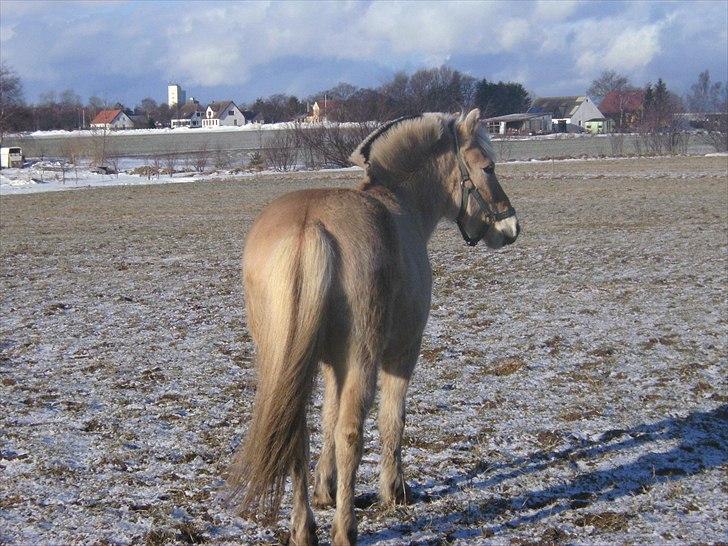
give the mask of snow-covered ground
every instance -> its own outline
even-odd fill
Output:
[[[138,169],[150,164],[148,160],[136,158],[121,158],[119,162],[119,174],[102,174],[95,172],[87,166],[76,168],[54,160],[37,161],[24,168],[0,169],[0,195],[19,194],[86,189],[98,187],[128,186],[158,184],[183,183],[217,179],[239,179],[277,174],[273,171],[242,172],[238,170],[208,170],[203,173],[189,171],[170,174],[151,175],[139,174]],[[326,169],[322,172],[343,172],[349,170],[361,170],[358,166],[340,169]]]
[[[728,163],[725,157],[642,160],[527,163],[499,165],[499,174],[524,226],[517,244],[498,252],[464,246],[455,228],[443,224],[430,243],[435,285],[431,317],[409,398],[403,458],[417,502],[407,507],[385,508],[374,501],[378,455],[375,411],[367,423],[365,451],[357,486],[360,544],[684,543],[725,541],[728,530],[728,277]],[[0,544],[257,544],[279,542],[287,525],[288,507],[272,529],[235,516],[220,502],[225,467],[247,428],[254,390],[253,351],[246,327],[238,263],[245,233],[262,205],[283,192],[307,187],[355,184],[358,172],[275,174],[185,185],[155,185],[3,197],[0,201],[0,521]],[[320,447],[320,392],[316,392],[310,417],[314,461]],[[333,510],[316,510],[320,541],[328,541]]]

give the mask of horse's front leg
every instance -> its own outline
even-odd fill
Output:
[[[313,501],[314,506],[321,508],[334,505],[336,496],[336,475],[335,431],[339,409],[339,389],[333,364],[324,363],[322,365],[324,380],[324,400],[322,409],[323,443],[320,456],[315,471]]]
[[[419,350],[413,356],[397,363],[397,365],[388,365],[383,368],[381,376],[381,389],[379,415],[379,426],[381,446],[380,499],[384,504],[409,504],[412,500],[411,490],[404,480],[401,457],[401,446],[405,420],[405,397]]]
[[[361,459],[363,446],[363,425],[374,395],[377,371],[375,362],[370,361],[349,365],[341,390],[339,411],[335,434],[335,444],[337,475],[336,509],[332,531],[332,546],[349,546],[356,543],[357,537],[356,519],[354,512],[354,490],[356,474]]]

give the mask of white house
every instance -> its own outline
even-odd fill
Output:
[[[246,122],[245,117],[241,110],[237,107],[233,101],[218,101],[210,104],[206,109],[205,116],[202,120],[202,127],[231,126],[243,126]]]
[[[599,119],[604,117],[588,96],[565,96],[563,97],[545,97],[534,100],[531,107],[528,111],[529,113],[550,114],[552,119],[554,131],[563,132],[568,131],[570,125],[579,127],[584,130],[586,122],[595,119]]]
[[[116,109],[112,110],[101,110],[90,123],[91,128],[110,129],[134,129],[134,122],[120,109]]]
[[[191,99],[179,109],[177,117],[171,120],[171,128],[183,127],[198,128],[202,126],[202,123],[206,113],[196,100]]]

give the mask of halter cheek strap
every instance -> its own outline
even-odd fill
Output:
[[[454,140],[455,152],[461,176],[460,187],[461,185],[461,202],[459,211],[456,220],[457,225],[465,242],[470,246],[475,246],[486,234],[491,225],[496,222],[516,215],[516,211],[511,205],[505,211],[499,212],[494,212],[477,188],[470,177],[468,169],[460,153],[456,127],[453,123],[452,130]],[[466,231],[464,224],[467,212],[467,207],[471,194],[482,212],[488,220],[475,237],[471,237]]]

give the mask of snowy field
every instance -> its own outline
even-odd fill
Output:
[[[435,282],[432,312],[410,394],[403,460],[417,501],[408,507],[382,507],[375,500],[379,442],[373,418],[368,421],[365,451],[357,485],[360,544],[707,543],[727,540],[728,529],[728,157],[671,158],[506,164],[498,168],[524,228],[517,243],[499,252],[464,246],[455,227],[443,224],[430,243]],[[359,173],[348,171],[263,176],[179,184],[131,186],[2,196],[0,204],[0,544],[255,544],[280,542],[287,526],[288,504],[273,529],[234,516],[220,501],[226,465],[246,430],[254,391],[253,354],[242,301],[239,261],[245,233],[262,205],[283,192],[306,187],[354,185]],[[314,461],[320,445],[318,391],[310,415]],[[333,510],[315,510],[321,542],[328,542]]]

